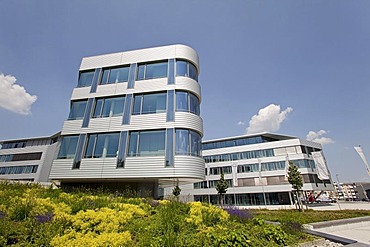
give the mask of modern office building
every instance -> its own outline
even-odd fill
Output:
[[[215,203],[218,203],[218,196],[215,187],[220,178],[220,174],[224,173],[225,180],[227,181],[229,186],[225,198],[225,204],[230,205],[244,206],[255,205],[291,204],[293,199],[291,193],[292,187],[287,180],[287,165],[289,161],[298,166],[304,181],[303,190],[307,192],[333,190],[333,186],[330,180],[320,180],[317,174],[316,166],[312,156],[312,152],[319,152],[323,150],[320,144],[290,136],[268,133],[263,133],[204,141],[202,145],[203,149],[203,157],[205,160],[205,172],[206,180],[183,186],[181,194],[185,200],[192,200]]]
[[[0,141],[0,179],[9,180],[17,180],[39,182],[48,182],[51,165],[58,149],[58,139],[60,135],[60,132],[51,136],[21,139]]]
[[[198,80],[199,69],[198,54],[191,48],[184,45],[171,45],[168,46],[129,51],[83,58],[80,66],[78,83],[71,96],[69,117],[64,123],[61,133],[62,139],[57,159],[53,163],[49,179],[60,181],[62,186],[105,186],[114,189],[130,188],[141,193],[148,192],[156,198],[158,187],[168,184],[190,182],[204,179],[204,161],[201,155],[201,139],[203,135],[203,123],[200,114],[201,90]]]

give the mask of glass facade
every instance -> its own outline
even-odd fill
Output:
[[[63,137],[58,155],[58,159],[70,159],[74,158],[76,150],[79,137],[78,135],[75,135],[71,136],[65,136]]]
[[[121,116],[123,112],[124,107],[125,97],[121,96],[123,97],[106,98],[96,99],[93,115],[94,118],[104,117]]]
[[[103,70],[103,73],[100,84],[109,84],[122,82],[126,82],[128,81],[130,68],[129,66],[124,66],[126,67],[112,68],[108,68]]]
[[[176,91],[176,111],[180,111],[189,112],[193,113],[197,115],[200,115],[200,105],[198,97],[191,93],[182,91]]]
[[[235,160],[250,159],[268,157],[273,157],[274,155],[273,149],[266,149],[264,150],[259,150],[242,152],[227,154],[223,154],[206,156],[202,157],[205,159],[205,163],[211,163],[227,161]]]
[[[145,80],[159,78],[167,77],[168,69],[168,62],[166,61],[164,62],[157,62],[153,63],[139,64],[137,70],[137,80]]]
[[[201,136],[196,132],[191,130],[183,129],[177,129],[175,130],[176,136],[176,144],[175,151],[176,155],[184,155],[201,156]]]
[[[166,112],[166,102],[167,94],[165,93],[157,93],[153,94],[143,94],[135,95],[134,98],[134,104],[133,115],[143,114],[160,113]]]
[[[210,168],[209,176],[210,175],[218,175],[222,173],[225,174],[231,174],[232,172],[232,167],[230,166],[227,166],[223,167],[218,167]]]
[[[71,108],[70,113],[68,119],[68,120],[72,120],[83,119],[84,117],[87,101],[88,100],[84,100],[80,101],[72,101],[71,104]]]
[[[165,142],[166,130],[159,130],[157,131],[143,131],[131,132],[130,135],[129,145],[128,156],[160,156],[165,155]]]
[[[91,86],[94,76],[94,71],[83,71],[85,72],[80,72],[79,80],[78,82],[78,86],[76,87],[86,87]]]
[[[34,152],[32,153],[28,153],[12,154],[0,155],[0,162],[4,162],[21,161],[36,160],[40,160],[42,155],[42,152]]]
[[[191,62],[184,60],[177,60],[176,63],[176,75],[178,76],[182,76],[191,78],[197,81],[198,81],[198,72],[195,66]]]
[[[245,137],[229,140],[217,141],[207,142],[202,144],[202,149],[205,150],[221,148],[231,147],[254,144],[268,142],[277,141],[279,140],[263,136],[257,136],[253,137]]]
[[[85,158],[99,158],[112,157],[116,157],[117,155],[119,140],[119,133],[110,133],[106,134],[92,134],[88,136],[88,142],[85,153]]]
[[[28,165],[24,166],[16,166],[4,167],[0,167],[0,175],[13,174],[23,174],[36,173],[38,168],[38,165]]]

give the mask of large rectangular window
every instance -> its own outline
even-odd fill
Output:
[[[198,97],[191,93],[182,91],[176,91],[176,111],[180,111],[189,112],[193,113],[197,115],[200,115],[200,105]]]
[[[167,77],[168,69],[168,62],[166,61],[164,62],[148,63],[144,64],[140,64],[138,65],[137,74],[137,80],[146,80],[150,79]]]
[[[38,165],[29,165],[25,166],[16,166],[4,167],[0,167],[0,175],[11,174],[21,174],[36,173],[38,168]]]
[[[74,158],[77,146],[79,136],[75,135],[73,136],[64,136],[62,139],[62,140],[58,156],[58,159],[70,159]]]
[[[80,72],[78,84],[77,88],[78,87],[86,87],[91,86],[94,76],[94,71],[86,71],[84,72]]]
[[[68,119],[69,120],[83,119],[84,117],[85,110],[86,108],[87,100],[82,100],[84,101],[73,101],[71,102],[71,106],[70,113]]]
[[[190,62],[183,60],[177,60],[176,63],[176,75],[178,76],[182,76],[191,78],[197,81],[198,81],[198,72],[195,66]]]
[[[176,155],[184,155],[201,156],[201,138],[199,134],[197,132],[185,129],[177,129],[175,130],[176,134],[176,145],[175,149],[176,151]]]
[[[166,112],[166,100],[167,96],[166,93],[154,93],[156,94],[151,94],[135,95],[134,98],[134,108],[133,115],[143,114],[160,113]]]
[[[112,157],[116,157],[117,155],[119,140],[119,133],[108,133],[106,134],[93,134],[89,135],[88,140],[88,142],[85,153],[85,158],[97,158]]]
[[[123,112],[124,107],[125,97],[117,97],[113,98],[108,98],[96,99],[93,115],[94,118],[103,117],[121,116]]]
[[[0,155],[0,162],[4,162],[19,161],[39,160],[41,159],[42,153],[43,152],[34,152],[32,153],[28,153],[12,154]]]
[[[165,155],[165,134],[166,136],[165,130],[159,130],[157,131],[149,131],[131,132],[130,134],[129,147],[128,156],[160,156]]]
[[[123,82],[127,82],[128,80],[130,67],[128,66],[124,66],[126,67],[112,68],[108,68],[103,70],[103,73],[102,78],[100,84],[109,84]]]

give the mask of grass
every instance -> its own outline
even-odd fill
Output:
[[[290,221],[293,222],[297,222],[301,224],[306,224],[318,222],[336,220],[350,218],[361,217],[366,216],[370,216],[370,210],[344,210],[322,211],[315,211],[311,209],[303,212],[299,212],[296,210],[251,210],[253,216],[256,217],[271,221],[281,222],[281,223]]]

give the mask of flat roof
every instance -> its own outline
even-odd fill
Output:
[[[202,141],[203,144],[206,143],[221,141],[225,141],[239,139],[249,137],[263,136],[280,140],[299,139],[298,137],[285,135],[272,133],[268,132],[261,132],[259,133],[249,134],[245,134],[243,135],[230,137],[220,138],[209,140]]]
[[[60,135],[61,133],[61,131],[58,132],[49,136],[32,137],[28,138],[20,138],[14,139],[0,140],[0,145],[1,143],[12,142],[25,141],[39,139],[43,139],[54,138]]]

